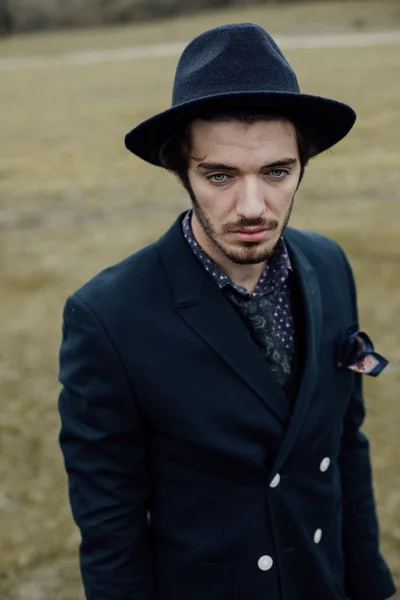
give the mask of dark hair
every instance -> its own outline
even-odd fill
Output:
[[[292,122],[295,128],[298,146],[301,168],[299,184],[303,176],[305,168],[311,158],[316,155],[318,151],[313,141],[311,130],[304,121],[286,115],[277,111],[265,112],[249,110],[233,110],[228,112],[224,112],[201,116],[199,119],[210,122],[239,122],[244,124],[251,125],[258,122],[279,120],[286,119]],[[177,174],[185,185],[188,181],[187,174],[188,162],[191,155],[191,127],[193,120],[178,130],[171,136],[167,140],[160,149],[158,157],[161,165],[166,169]]]

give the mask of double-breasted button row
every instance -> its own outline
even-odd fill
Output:
[[[329,469],[331,461],[329,457],[324,457],[326,458],[323,458],[320,464],[319,468],[321,472],[325,472]],[[276,472],[276,474],[271,481],[269,485],[272,489],[276,487],[280,484],[281,478],[280,474]]]
[[[271,556],[267,555],[264,555],[259,558],[257,565],[258,563],[258,568],[263,571],[267,571],[271,569],[273,565],[274,562]],[[321,541],[322,537],[322,531],[321,529],[317,529],[314,534],[314,540],[315,544],[317,544]]]
[[[258,568],[263,571],[267,571],[271,569],[273,565],[273,560],[271,556],[267,555],[264,555],[259,558],[257,565],[258,563]],[[272,489],[273,488],[277,487],[280,483],[281,477],[279,473],[276,473],[269,485]]]
[[[258,566],[261,570],[266,571],[272,568],[273,564],[273,559],[267,555],[263,555],[258,561]],[[321,472],[325,472],[329,469],[331,461],[329,457],[324,457],[320,463],[319,468]],[[269,485],[271,488],[275,488],[280,484],[281,478],[280,474],[276,473]],[[319,528],[315,530],[313,538],[315,544],[319,544],[322,538],[322,529]]]
[[[324,457],[326,458],[323,458],[320,464],[319,468],[321,472],[325,472],[329,469],[331,461],[329,457]],[[313,538],[315,544],[319,544],[322,538],[322,533],[323,535],[322,529],[319,528],[315,530]]]

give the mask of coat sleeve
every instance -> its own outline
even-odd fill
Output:
[[[81,532],[80,565],[87,600],[154,600],[152,568],[146,518],[151,486],[146,448],[146,425],[123,367],[109,337],[101,323],[86,302],[75,294],[68,299],[64,311],[63,335],[60,353],[60,381],[63,386],[59,399],[59,408],[61,419],[60,443],[68,476],[70,501],[74,519]]]
[[[340,456],[339,461],[341,474],[343,523],[343,546],[345,565],[347,595],[350,600],[386,600],[394,594],[396,589],[388,567],[379,550],[379,530],[373,488],[373,483],[368,438],[359,430],[365,418],[365,410],[362,387],[362,375],[354,373],[354,389],[344,421]],[[355,283],[351,268],[342,250],[341,251],[349,282],[352,299],[354,321],[358,323],[358,314]]]

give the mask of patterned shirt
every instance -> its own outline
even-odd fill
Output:
[[[234,283],[200,246],[195,239],[191,226],[192,211],[188,211],[183,220],[182,225],[184,237],[194,253],[239,313],[246,325],[255,342],[262,352],[277,377],[278,381],[283,385],[287,382],[290,375],[294,351],[294,328],[290,292],[290,275],[292,267],[284,240],[281,238],[260,279],[253,293],[241,286]]]

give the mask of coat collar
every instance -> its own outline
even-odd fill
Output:
[[[283,445],[287,447],[296,434],[303,421],[316,376],[316,363],[321,314],[319,290],[314,270],[299,246],[289,233],[285,237],[289,253],[300,288],[305,310],[307,349],[304,371],[297,400],[293,413],[287,397],[258,351],[239,316],[221,291],[188,246],[183,236],[181,223],[184,215],[180,215],[174,224],[158,242],[158,247],[171,287],[174,299],[174,308],[191,329],[198,335],[242,378],[261,400],[288,429]]]
[[[278,471],[288,455],[304,422],[313,393],[318,372],[319,351],[322,321],[322,306],[320,290],[316,273],[298,241],[299,233],[288,227],[284,235],[299,287],[302,301],[305,324],[305,354],[304,368],[298,393],[292,416],[284,439],[281,445],[273,467],[273,471]]]

